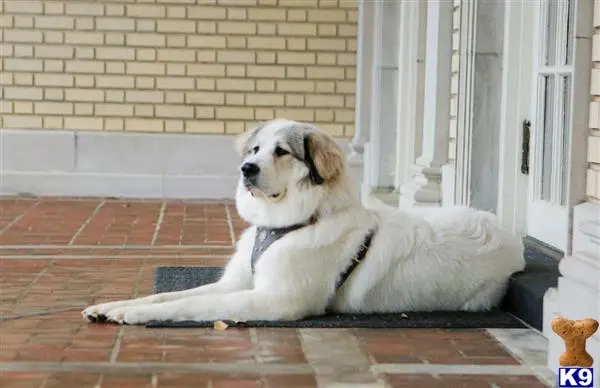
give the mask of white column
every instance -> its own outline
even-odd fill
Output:
[[[371,110],[369,140],[365,147],[365,164],[363,186],[367,192],[393,192],[395,167],[396,149],[397,92],[398,72],[399,17],[400,3],[396,0],[374,1],[375,9],[374,25],[377,29],[375,40],[373,47],[374,67],[371,94]]]
[[[427,1],[402,1],[401,5],[399,65],[397,124],[396,157],[395,188],[399,191],[403,183],[412,177],[411,167],[415,162],[418,150],[422,149],[422,129],[424,68],[427,8]]]
[[[350,166],[363,167],[363,160],[364,146],[369,138],[369,127],[371,115],[371,103],[370,105],[372,86],[374,33],[377,27],[374,24],[374,9],[375,2],[368,0],[360,0],[358,14],[357,53],[356,91],[355,116],[355,132],[350,145],[350,154],[348,158],[348,162]]]
[[[451,74],[453,1],[427,0],[427,40],[426,45],[424,107],[422,152],[412,169],[414,177],[401,188],[402,197],[400,202],[402,206],[440,206],[442,201],[442,189],[441,184],[442,166],[447,163],[448,158]]]

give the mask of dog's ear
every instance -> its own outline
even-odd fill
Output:
[[[235,140],[235,148],[240,156],[244,155],[248,150],[248,145],[250,140],[257,134],[260,129],[267,124],[263,122],[259,122],[257,126],[253,128],[248,130],[237,136]]]
[[[310,171],[310,177],[312,182],[316,184],[320,184],[334,180],[342,174],[344,167],[343,151],[339,146],[331,137],[324,133],[316,132],[312,132],[305,135],[304,140],[304,159]]]

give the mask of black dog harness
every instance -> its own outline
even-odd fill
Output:
[[[311,222],[308,224],[296,224],[291,226],[280,228],[257,227],[255,241],[251,257],[251,265],[252,273],[255,274],[255,267],[261,255],[275,242],[287,234],[313,223]],[[370,231],[365,238],[358,251],[352,259],[350,264],[341,274],[336,285],[336,291],[340,289],[352,273],[365,257],[369,248],[375,231]]]

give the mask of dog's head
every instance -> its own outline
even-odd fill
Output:
[[[318,128],[309,124],[286,120],[272,120],[242,134],[237,140],[237,149],[242,158],[236,199],[238,210],[241,216],[252,224],[268,226],[285,226],[305,221],[316,212],[323,198],[342,180],[345,171],[343,151],[330,136]]]

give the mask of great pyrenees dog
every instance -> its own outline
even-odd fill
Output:
[[[236,207],[241,217],[251,225],[241,236],[220,280],[197,288],[90,306],[81,313],[89,321],[106,321],[121,324],[144,324],[150,321],[217,320],[247,321],[252,320],[295,320],[328,312],[351,313],[430,311],[485,311],[497,306],[503,297],[510,275],[524,269],[523,242],[502,228],[494,214],[464,207],[450,207],[403,211],[375,210],[363,207],[346,171],[343,151],[327,133],[310,124],[278,119],[264,123],[240,136],[236,145],[242,158],[236,196]]]

